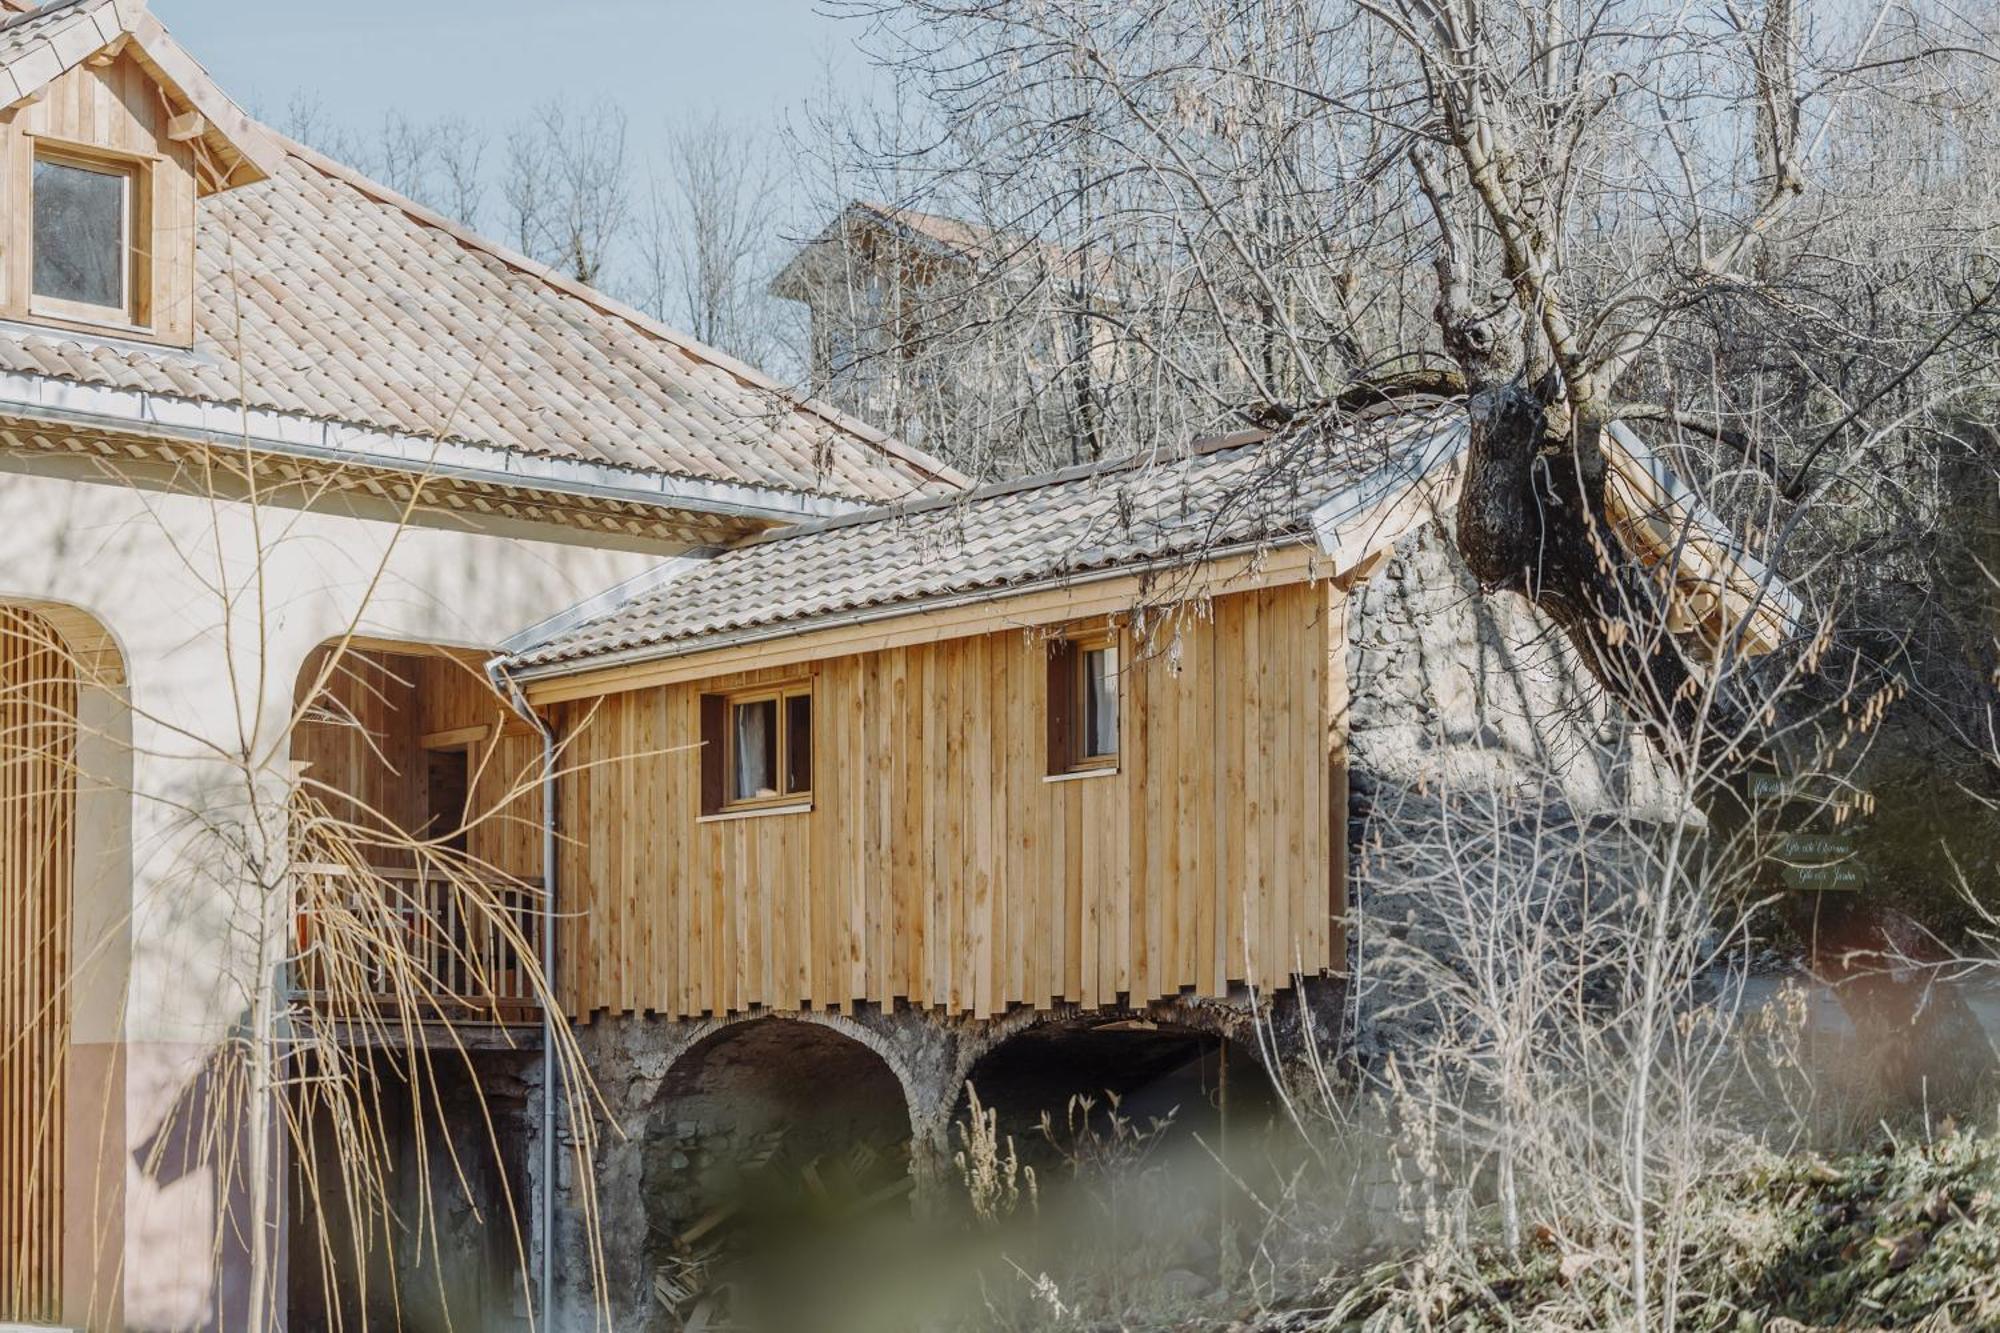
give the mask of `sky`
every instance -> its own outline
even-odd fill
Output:
[[[630,147],[647,159],[671,122],[716,112],[726,121],[775,123],[824,82],[829,63],[840,85],[865,90],[873,73],[852,45],[856,24],[818,13],[811,0],[152,0],[150,8],[232,97],[261,117],[280,123],[294,97],[314,98],[336,122],[367,133],[393,108],[421,121],[453,113],[492,130],[494,138],[536,104],[559,95],[586,101],[601,95],[622,103],[630,115]]]

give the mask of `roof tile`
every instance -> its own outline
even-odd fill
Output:
[[[608,655],[668,655],[704,646],[705,639],[864,609],[917,604],[942,597],[1041,583],[1247,546],[1304,541],[1313,509],[1349,486],[1390,466],[1414,465],[1448,414],[1415,412],[1375,421],[1307,425],[1280,435],[1224,439],[1183,458],[1126,460],[788,529],[731,548],[611,610],[516,654],[508,664],[518,669],[585,668]]]
[[[290,145],[273,178],[202,199],[197,230],[197,334],[194,352],[165,348],[120,358],[92,357],[95,340],[64,335],[0,335],[0,369],[48,374],[111,387],[157,390],[164,378],[187,396],[236,405],[240,356],[243,399],[250,407],[295,412],[376,430],[432,434],[460,442],[723,482],[741,482],[883,502],[956,489],[957,477],[933,461],[827,409],[806,403],[724,356],[470,236],[308,150]],[[20,32],[0,25],[0,60]]]

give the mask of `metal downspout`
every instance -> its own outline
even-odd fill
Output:
[[[544,888],[542,958],[543,979],[550,1001],[556,998],[555,948],[556,855],[556,744],[552,728],[535,712],[516,683],[504,673],[497,657],[485,665],[490,684],[507,698],[513,708],[542,738],[542,852]],[[542,1097],[541,1102],[542,1195],[540,1213],[542,1240],[537,1291],[543,1329],[554,1330],[555,1169],[555,1136],[557,1084],[555,1026],[560,1017],[552,1003],[543,1003]]]

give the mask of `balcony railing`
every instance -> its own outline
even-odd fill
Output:
[[[541,1003],[532,981],[531,965],[540,959],[543,931],[542,892],[539,880],[483,877],[475,879],[410,869],[372,868],[363,873],[341,865],[295,865],[299,894],[296,979],[301,997],[329,1018],[363,1021],[395,1014],[416,1022],[526,1023],[540,1021]]]

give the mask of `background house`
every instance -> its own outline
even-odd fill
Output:
[[[1011,235],[1006,229],[886,203],[855,200],[796,252],[771,283],[771,294],[806,306],[812,392],[885,430],[950,457],[975,475],[1009,476],[1096,461],[1130,451],[1117,418],[1131,418],[1124,384],[1133,330],[1121,326],[1119,284],[1131,277],[1109,259]]]

